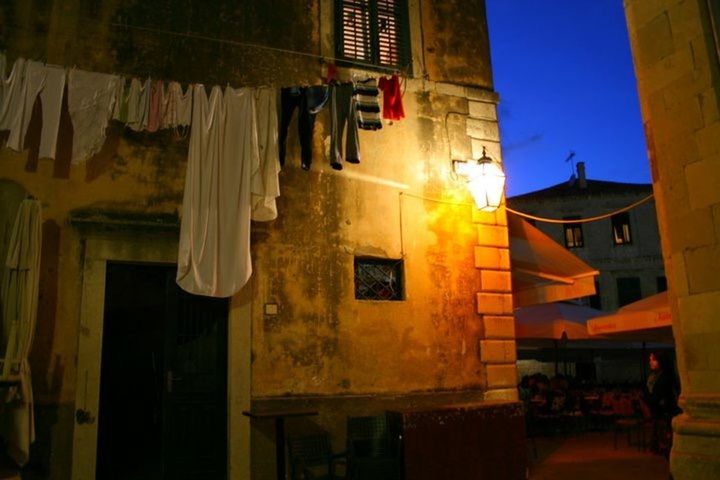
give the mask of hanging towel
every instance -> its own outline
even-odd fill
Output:
[[[55,153],[60,120],[60,115],[65,85],[66,71],[61,67],[49,66],[33,61],[27,61],[23,89],[24,97],[20,106],[20,111],[19,115],[20,121],[11,128],[7,146],[17,151],[23,151],[25,139],[30,122],[35,101],[40,96],[42,112],[42,125],[39,152],[39,158],[55,158]]]
[[[375,78],[369,78],[361,81],[357,81],[353,83],[353,100],[355,104],[355,109],[358,127],[367,130],[377,130],[382,128],[382,123],[380,117],[380,107],[378,99],[379,91]]]
[[[230,297],[245,285],[251,274],[250,242],[251,190],[254,171],[259,163],[255,119],[254,95],[251,89],[234,90],[228,87],[224,96],[220,87],[213,87],[208,99],[203,85],[195,85],[193,89],[193,115],[184,195],[178,256],[177,284],[190,293],[216,297]]]
[[[163,82],[158,80],[152,83],[149,105],[148,118],[146,129],[149,132],[156,132],[160,127],[162,119],[162,105],[164,94]]]
[[[128,97],[127,126],[135,131],[141,131],[147,128],[149,111],[151,90],[152,90],[150,77],[143,83],[134,78],[131,82]]]
[[[24,79],[27,61],[22,58],[18,58],[15,62],[12,70],[9,76],[3,79],[3,95],[2,104],[0,104],[0,130],[12,130],[20,126],[22,119],[22,109],[24,105],[24,93],[23,89],[26,85]]]
[[[116,97],[113,108],[113,114],[112,118],[125,124],[127,120],[128,94],[125,78],[121,77],[118,83],[117,88]]]
[[[278,93],[275,89],[261,88],[255,91],[257,133],[258,137],[259,164],[254,170],[252,192],[252,220],[259,221],[270,221],[277,218],[277,212],[276,199],[280,194],[278,175],[280,171],[278,144],[278,128],[277,99]]]
[[[105,139],[105,131],[112,113],[118,90],[117,85],[121,80],[119,76],[72,69],[68,75],[68,107],[74,131],[73,136],[72,163],[75,164],[86,160],[96,153],[101,149]]]
[[[383,118],[391,120],[399,120],[404,118],[405,116],[402,99],[402,94],[399,80],[397,75],[392,75],[390,78],[384,77],[379,80],[379,87],[383,92]]]
[[[161,128],[172,128],[180,126],[189,126],[191,122],[192,107],[193,103],[192,86],[189,86],[185,92],[182,91],[182,86],[177,82],[170,82],[165,90],[163,101],[164,107]]]

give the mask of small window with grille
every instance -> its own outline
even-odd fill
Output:
[[[393,259],[385,259],[361,257],[356,257],[354,263],[355,298],[361,300],[385,300],[396,301],[403,300],[403,260]]]
[[[410,66],[410,51],[407,0],[335,0],[335,38],[337,58],[348,62],[387,67],[401,70]]]

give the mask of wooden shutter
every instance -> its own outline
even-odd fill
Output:
[[[336,49],[338,58],[366,64],[400,68],[410,65],[410,55],[407,0],[336,0]]]
[[[403,67],[409,64],[409,50],[407,12],[406,0],[377,0],[376,12],[377,44],[377,63],[384,66]]]

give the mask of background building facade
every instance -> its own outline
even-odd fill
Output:
[[[587,306],[608,311],[613,311],[624,305],[665,290],[667,286],[664,269],[654,201],[651,200],[625,212],[618,213],[612,217],[586,223],[550,223],[541,221],[533,222],[535,226],[592,266],[600,271],[596,286],[596,295],[585,299]],[[515,210],[535,216],[560,220],[587,219],[613,212],[636,203],[652,194],[652,184],[632,184],[595,180],[586,178],[584,162],[579,162],[577,166],[577,176],[566,182],[540,190],[508,198],[508,205]]]

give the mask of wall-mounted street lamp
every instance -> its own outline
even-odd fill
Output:
[[[480,159],[467,161],[457,160],[452,160],[453,170],[456,174],[467,178],[467,185],[479,210],[487,212],[495,211],[500,205],[503,196],[506,178],[501,165],[486,155],[486,150],[483,146],[483,152]]]

